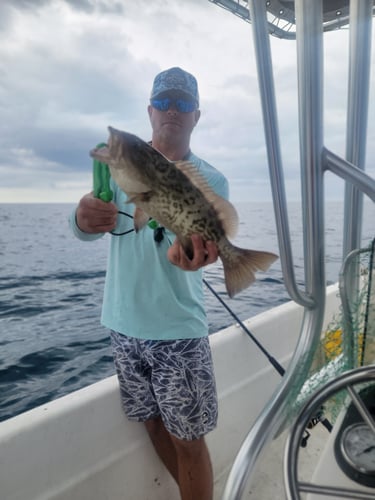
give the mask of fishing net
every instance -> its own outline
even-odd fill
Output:
[[[315,353],[310,353],[311,358],[304,361],[312,365],[302,389],[290,397],[290,413],[295,414],[306,400],[321,386],[344,372],[360,366],[375,364],[375,271],[374,266],[375,240],[366,248],[351,252],[345,261],[340,274],[339,285],[341,304],[339,312],[331,321],[323,333]],[[340,393],[325,403],[324,412],[333,423],[345,403],[345,391]]]
[[[343,369],[350,369],[361,366],[375,363],[375,284],[374,255],[375,239],[367,249],[356,251],[350,254],[343,267],[340,277],[340,292],[342,303],[342,312],[338,328],[331,327],[325,334],[322,345],[324,352],[324,358],[326,362],[342,354],[342,361]]]

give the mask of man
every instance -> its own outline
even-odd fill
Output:
[[[102,323],[111,330],[111,339],[124,409],[129,419],[144,422],[156,451],[178,484],[182,500],[211,500],[213,495],[213,477],[210,459],[204,436],[217,425],[217,397],[210,349],[208,339],[208,328],[203,304],[202,267],[215,261],[219,255],[214,242],[205,242],[197,235],[192,236],[194,253],[191,259],[187,257],[174,235],[164,228],[145,228],[137,233],[129,232],[134,205],[125,205],[126,196],[111,179],[114,201],[108,204],[88,194],[81,199],[70,224],[75,235],[84,240],[93,240],[110,231],[123,236],[112,236],[105,286],[102,315]],[[200,117],[198,87],[195,77],[175,66],[155,76],[148,112],[152,128],[152,146],[172,161],[187,160],[194,164],[215,191],[223,197],[228,198],[228,183],[221,173],[189,151],[191,134]],[[125,216],[118,213],[126,209]]]

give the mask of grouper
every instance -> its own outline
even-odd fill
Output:
[[[199,234],[204,241],[213,241],[217,245],[219,256],[223,264],[226,288],[230,298],[255,282],[255,272],[259,270],[266,271],[278,256],[269,252],[239,248],[228,240],[234,237],[238,227],[238,215],[233,205],[215,193],[194,165],[187,161],[172,162],[146,142],[135,135],[108,127],[110,135],[107,146],[94,149],[89,153],[92,157],[108,165],[111,175],[117,184],[127,194],[127,203],[135,203],[134,220],[135,231],[139,231],[152,218],[175,234],[188,257],[192,258],[192,249],[191,234]]]

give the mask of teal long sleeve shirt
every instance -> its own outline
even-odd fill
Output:
[[[202,280],[202,270],[192,272],[183,270],[171,264],[167,257],[167,250],[175,236],[169,231],[165,229],[164,238],[160,243],[155,242],[153,230],[146,226],[137,233],[133,231],[121,236],[111,236],[106,275],[101,321],[104,326],[119,333],[142,339],[164,340],[198,338],[208,335],[208,328],[204,305],[204,296]],[[214,191],[228,200],[228,182],[220,172],[203,160],[191,153],[187,159],[193,163],[205,178]],[[136,206],[126,203],[126,195],[111,178],[111,188],[114,193],[114,200],[119,210],[132,215]],[[94,241],[104,234],[88,234],[81,231],[76,225],[75,210],[70,216],[70,225],[75,236],[84,241]],[[133,220],[129,217],[119,214],[115,233],[122,233],[133,228]]]

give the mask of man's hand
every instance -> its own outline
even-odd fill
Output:
[[[212,241],[204,241],[199,235],[195,234],[191,237],[193,248],[193,258],[189,259],[185,253],[185,252],[177,238],[168,250],[167,255],[171,263],[186,271],[195,271],[204,266],[212,263],[216,261],[218,257],[218,250],[216,244]]]
[[[76,218],[77,224],[80,230],[87,233],[99,233],[108,232],[112,230],[116,227],[117,215],[118,210],[115,204],[111,202],[106,202],[94,197],[92,193],[89,193],[80,200],[76,213]]]

